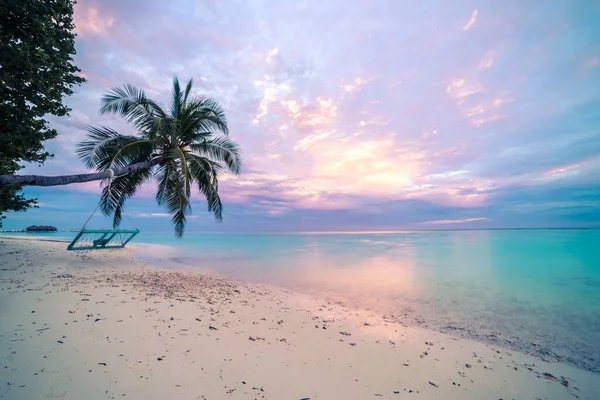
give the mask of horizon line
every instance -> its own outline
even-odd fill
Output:
[[[242,234],[246,235],[259,234],[303,234],[307,235],[316,234],[314,235],[323,234],[397,234],[417,232],[432,232],[455,231],[491,231],[514,230],[600,230],[600,226],[590,226],[586,227],[516,227],[494,228],[450,228],[428,229],[411,229],[389,230],[343,230],[335,231],[331,230],[285,231],[196,231],[184,232],[188,234]],[[53,232],[28,232],[21,230],[0,230],[0,234],[19,233],[35,234],[40,235],[51,233],[51,234],[72,233],[74,231],[64,230],[60,230]],[[144,232],[146,233],[163,234],[171,234],[173,231],[166,230],[164,231]]]

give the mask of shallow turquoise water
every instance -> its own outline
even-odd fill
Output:
[[[174,240],[171,234],[141,234],[135,241],[170,245],[175,253],[145,255],[152,262],[181,268],[208,267],[229,278],[282,285],[296,290],[322,295],[343,303],[390,315],[407,324],[416,323],[436,329],[493,342],[536,353],[549,359],[558,358],[589,369],[600,371],[600,230],[494,230],[490,231],[444,231],[377,233],[295,234],[210,234],[188,233],[182,241]],[[71,234],[60,233],[52,236],[71,237]]]

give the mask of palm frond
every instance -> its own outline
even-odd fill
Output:
[[[88,168],[99,171],[103,171],[109,168],[113,158],[122,147],[140,139],[134,136],[123,135],[110,128],[104,127],[89,127],[87,137],[85,140],[77,144],[76,153]]]
[[[115,178],[110,184],[106,180],[100,199],[100,208],[103,214],[107,216],[113,215],[113,227],[116,229],[120,224],[122,219],[122,215],[126,201],[134,195],[142,184],[148,181],[152,175],[152,169],[148,168],[135,171],[129,174]]]
[[[149,133],[156,131],[156,126],[159,120],[166,117],[165,113],[159,105],[146,97],[145,92],[132,85],[126,85],[122,88],[114,87],[106,94],[101,98],[102,106],[100,110],[101,115],[107,113],[120,115],[142,132]]]
[[[183,99],[183,103],[184,105],[186,104],[193,85],[193,80],[191,77],[190,79],[186,85],[185,91]]]
[[[227,137],[217,137],[200,143],[189,145],[190,150],[198,155],[209,158],[214,161],[221,162],[225,162],[230,171],[236,174],[240,172],[242,166],[240,149],[237,144]]]
[[[224,110],[220,104],[212,99],[204,97],[199,97],[187,102],[179,117],[181,129],[182,141],[189,143],[193,142],[199,135],[205,138],[220,133],[228,135],[229,131]]]
[[[158,167],[156,171],[154,176],[157,183],[157,190],[155,199],[158,205],[164,204],[168,196],[168,191],[169,187],[168,182],[171,172],[170,170],[176,165],[173,161],[169,160],[164,163]]]
[[[159,123],[156,135],[148,138],[154,141],[157,148],[162,148],[167,149],[176,147],[180,141],[178,138],[179,137],[178,130],[178,123],[177,119],[170,116],[168,116],[165,118],[160,120]]]
[[[184,151],[178,147],[177,150],[180,156],[180,164],[181,174],[183,178],[185,185],[185,193],[188,198],[191,196],[191,184],[192,180],[190,176],[190,172],[187,164]]]
[[[191,154],[186,154],[186,159],[188,163],[188,167],[193,181],[197,183],[199,191],[205,196],[208,206],[208,211],[213,213],[216,219],[220,221],[222,220],[222,213],[223,207],[218,192],[218,181],[217,177],[220,169],[220,165],[206,158]]]
[[[176,237],[181,238],[184,232],[187,216],[191,211],[191,206],[189,202],[189,196],[186,195],[186,183],[181,169],[176,162],[171,160],[160,167],[155,175],[157,182],[157,193],[156,198],[159,205],[163,206],[172,217],[171,221],[173,222]]]
[[[178,78],[174,77],[173,81],[172,102],[171,114],[172,118],[177,119],[180,113],[182,107],[181,107],[183,100],[183,94],[181,90]]]
[[[145,161],[150,161],[153,157],[154,144],[153,141],[146,139],[139,139],[134,140],[121,146],[112,158],[110,166],[111,169],[116,169],[125,167],[129,165]]]

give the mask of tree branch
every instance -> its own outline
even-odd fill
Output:
[[[13,186],[53,186],[66,185],[74,183],[81,183],[106,179],[110,177],[110,171],[107,171],[85,174],[54,176],[28,175],[0,175],[0,187]],[[153,167],[161,162],[161,158],[156,158],[148,161],[132,164],[122,168],[114,170],[114,176],[125,175],[140,169],[149,168]]]

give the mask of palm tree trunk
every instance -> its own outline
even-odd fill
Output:
[[[0,187],[11,186],[53,186],[66,185],[74,183],[81,183],[106,179],[110,177],[110,171],[107,170],[102,172],[72,175],[52,176],[28,175],[0,175]],[[140,169],[149,168],[160,163],[161,159],[157,158],[152,160],[129,165],[123,168],[113,170],[115,176],[125,175]]]

